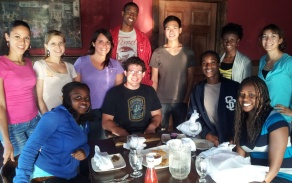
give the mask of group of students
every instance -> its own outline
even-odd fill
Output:
[[[11,22],[2,39],[0,50],[0,123],[1,141],[4,147],[4,164],[9,158],[14,161],[14,156],[21,154],[14,182],[27,182],[31,180],[37,182],[89,182],[88,178],[77,174],[80,161],[85,159],[90,152],[86,137],[101,139],[106,138],[105,131],[117,136],[125,136],[132,133],[154,133],[160,125],[162,130],[167,129],[170,116],[172,116],[174,128],[186,120],[187,116],[195,110],[199,111],[202,128],[201,137],[211,141],[216,145],[228,141],[237,144],[237,152],[243,156],[250,155],[252,164],[270,167],[264,182],[292,182],[292,153],[289,124],[292,120],[291,110],[292,106],[292,57],[283,52],[285,48],[284,32],[277,26],[273,24],[266,26],[258,37],[267,53],[260,61],[258,77],[251,77],[251,60],[236,49],[243,36],[243,29],[239,24],[230,23],[223,27],[221,35],[224,54],[220,57],[215,51],[205,51],[200,58],[200,63],[205,79],[194,86],[194,54],[192,50],[182,45],[178,40],[182,30],[180,18],[173,16],[168,16],[163,23],[167,43],[151,53],[151,46],[145,34],[133,27],[139,12],[138,6],[132,2],[125,4],[122,12],[123,22],[120,26],[110,31],[103,29],[95,31],[90,42],[89,55],[78,57],[74,66],[62,60],[65,50],[66,40],[62,33],[55,30],[49,31],[45,37],[45,58],[33,64],[28,58],[30,46],[30,29],[28,24],[19,20]],[[89,122],[89,135],[87,126]]]

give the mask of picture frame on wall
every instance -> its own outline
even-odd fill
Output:
[[[66,48],[82,48],[81,31],[80,4],[79,0],[0,0],[0,32],[2,37],[4,31],[13,20],[22,20],[28,23],[30,27],[31,31],[31,44],[32,48],[44,48],[44,37],[47,32],[51,30],[58,30],[62,32],[65,36],[66,40]]]

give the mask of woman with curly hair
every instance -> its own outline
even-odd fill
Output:
[[[237,145],[237,152],[244,157],[249,153],[252,165],[269,166],[269,171],[267,173],[263,182],[272,183],[287,183],[292,181],[292,152],[291,143],[289,139],[289,125],[283,116],[271,107],[268,90],[263,80],[257,77],[250,77],[243,80],[238,91],[238,101],[236,105],[235,120],[235,141]]]
[[[286,113],[287,109],[292,109],[292,57],[284,52],[286,45],[284,34],[282,30],[275,24],[271,24],[264,27],[259,36],[260,41],[267,54],[260,59],[258,76],[265,81],[268,88],[271,101],[271,106],[277,108],[279,112],[283,115],[288,122],[292,122],[292,116]]]
[[[222,43],[224,50],[224,52],[220,60],[221,64],[220,65],[220,73],[226,78],[231,79],[240,83],[244,78],[251,76],[252,67],[251,60],[246,56],[237,50],[238,45],[239,47],[239,42],[242,40],[243,36],[243,29],[241,25],[233,23],[229,23],[223,27],[221,31],[221,35]]]

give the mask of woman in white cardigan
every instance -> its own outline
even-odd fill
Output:
[[[220,67],[220,72],[222,76],[226,78],[231,79],[240,83],[241,83],[241,81],[247,77],[251,76],[252,67],[251,60],[246,56],[238,51],[237,48],[239,45],[239,43],[243,36],[243,31],[242,26],[234,23],[229,23],[223,27],[221,31],[221,35],[223,47],[225,51],[221,57],[220,62],[221,62]]]

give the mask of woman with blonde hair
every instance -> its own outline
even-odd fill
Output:
[[[34,65],[34,69],[37,75],[37,86],[36,84],[38,103],[39,111],[43,114],[48,111],[62,103],[62,95],[61,90],[64,85],[72,81],[77,77],[76,72],[73,65],[67,62],[63,61],[62,56],[64,55],[66,42],[65,37],[60,31],[55,30],[51,30],[46,34],[45,39],[44,48],[45,46],[45,58],[42,60],[36,61]]]

